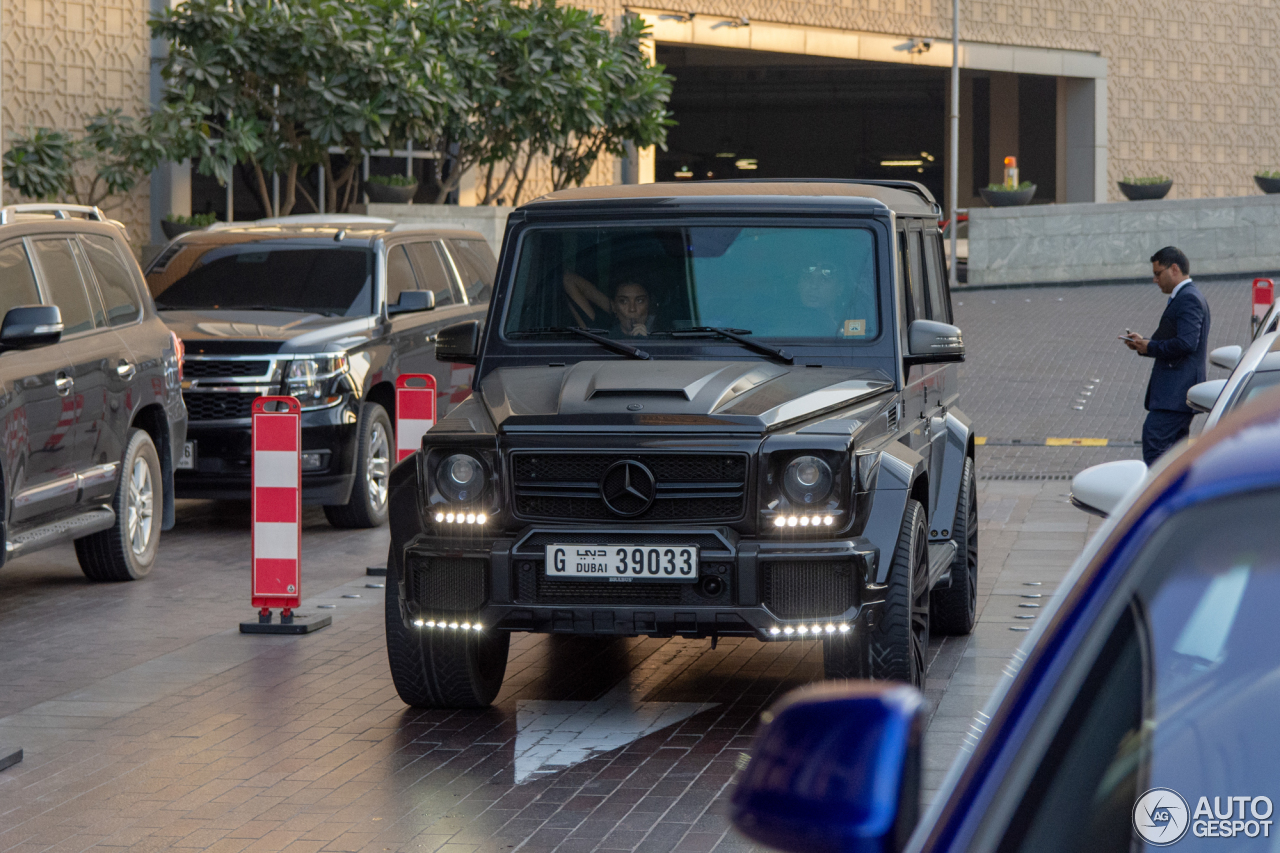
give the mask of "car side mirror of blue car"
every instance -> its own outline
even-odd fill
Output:
[[[903,849],[919,817],[921,781],[921,748],[926,718],[923,696],[914,688],[900,684],[855,681],[828,683],[793,691],[765,712],[748,762],[732,796],[731,817],[738,830],[755,841],[792,853],[886,853]]]

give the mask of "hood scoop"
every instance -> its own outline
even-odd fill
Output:
[[[626,411],[627,404],[648,400],[659,401],[663,411],[708,413],[728,400],[741,394],[770,378],[787,373],[786,369],[776,365],[759,365],[746,362],[663,361],[640,363],[639,362],[580,362],[567,371],[562,387],[559,411],[563,414],[601,414]]]

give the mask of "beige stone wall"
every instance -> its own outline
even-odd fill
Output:
[[[149,101],[149,31],[145,23],[149,14],[147,0],[0,0],[0,23],[3,33],[0,85],[5,149],[13,132],[25,132],[29,127],[44,126],[78,133],[90,116],[105,109],[118,108],[131,115],[141,115]],[[126,199],[113,199],[110,214],[126,223],[134,244],[146,243],[149,225],[148,189],[146,180]],[[4,199],[8,204],[19,200],[6,186]]]
[[[1108,61],[1108,168],[1111,200],[1122,199],[1114,183],[1126,176],[1165,174],[1175,179],[1171,199],[1255,194],[1254,172],[1280,168],[1280,141],[1275,140],[1280,78],[1277,54],[1280,11],[1276,1],[1226,2],[1219,0],[1015,0],[961,0],[961,41],[1097,52]],[[647,3],[644,8],[748,18],[752,20],[944,39],[951,38],[951,3],[947,0],[682,0],[677,4]],[[620,14],[625,10],[615,1],[606,8],[606,14]]]

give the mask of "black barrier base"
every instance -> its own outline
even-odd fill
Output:
[[[240,623],[240,633],[247,634],[287,634],[294,635],[311,633],[332,624],[332,616],[328,614],[302,614],[295,611],[288,622],[277,621],[277,617],[273,613],[271,621],[262,622],[258,616],[252,621],[245,621]]]
[[[387,572],[387,568],[385,566],[379,567],[367,567],[366,572],[367,576],[386,576]]]
[[[22,748],[13,749],[8,747],[0,746],[0,771],[7,769],[22,761],[24,756]]]

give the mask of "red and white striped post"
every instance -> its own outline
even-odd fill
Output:
[[[1261,323],[1274,301],[1274,281],[1267,278],[1255,278],[1252,284],[1252,322],[1254,329]]]
[[[397,463],[411,455],[419,449],[424,435],[436,422],[437,388],[434,376],[427,374],[401,374],[396,381],[396,429]]]
[[[300,604],[300,520],[301,511],[300,404],[294,397],[258,397],[252,405],[252,604],[259,609],[259,622],[270,623],[272,607],[281,607],[281,624],[292,623],[293,610]]]

